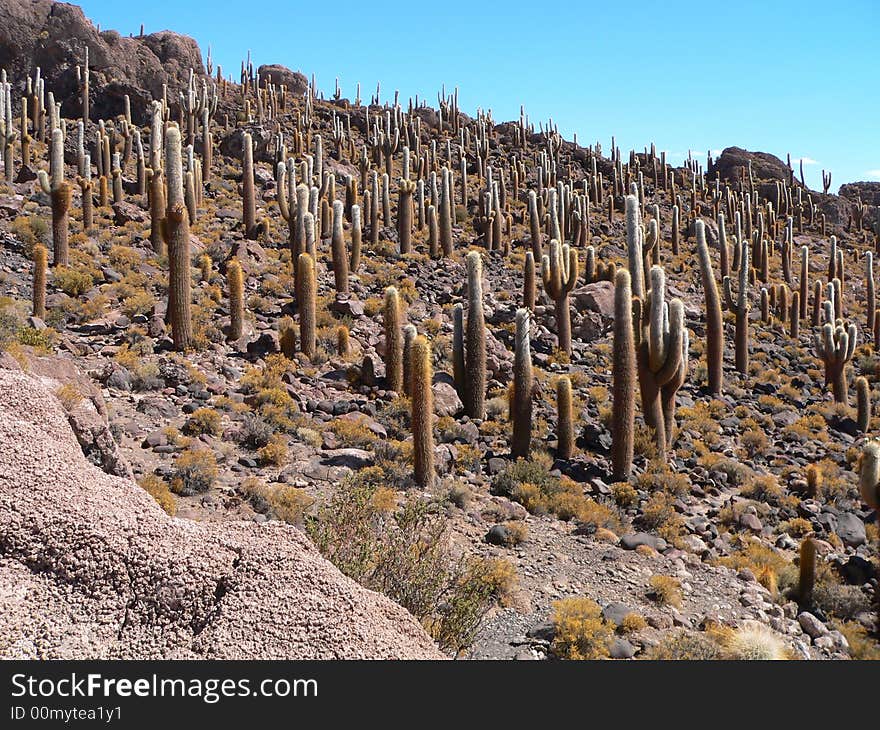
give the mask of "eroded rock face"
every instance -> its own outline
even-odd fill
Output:
[[[790,174],[788,166],[776,156],[763,152],[753,152],[736,147],[728,147],[722,151],[721,155],[716,159],[708,171],[708,179],[714,180],[716,173],[720,173],[721,179],[729,181],[739,181],[744,174],[748,175],[748,166],[751,161],[752,175],[757,180],[781,180],[788,181]]]
[[[0,369],[0,581],[0,658],[442,658],[441,654],[413,616],[383,596],[363,589],[325,561],[302,533],[285,523],[200,523],[168,517],[146,492],[129,480],[107,474],[86,461],[59,402],[35,375]]]
[[[267,82],[277,86],[286,86],[288,92],[294,96],[300,96],[305,93],[308,88],[309,82],[305,75],[300,72],[295,72],[285,66],[278,64],[260,65],[256,73],[263,87]]]
[[[76,65],[82,63],[86,46],[90,54],[92,119],[113,117],[124,112],[124,95],[129,94],[133,119],[138,124],[145,123],[152,98],[161,98],[163,83],[173,92],[186,84],[191,67],[198,76],[205,73],[199,46],[194,39],[168,31],[162,31],[139,37],[125,37],[114,31],[99,32],[79,7],[50,0],[4,0],[0,5],[0,66],[11,72],[11,78],[20,82],[38,66],[57,102],[61,101],[64,116],[70,117],[81,112],[81,103],[76,78]]]

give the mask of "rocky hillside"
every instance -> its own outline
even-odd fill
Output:
[[[14,113],[0,197],[0,366],[20,373],[1,375],[10,394],[4,436],[16,449],[5,456],[0,534],[6,585],[31,585],[27,592],[3,589],[11,624],[52,639],[3,651],[42,655],[434,656],[435,649],[472,658],[866,658],[877,657],[878,535],[872,438],[877,432],[877,317],[872,256],[880,242],[872,184],[842,186],[840,196],[807,189],[785,162],[773,155],[729,147],[718,158],[674,168],[652,147],[634,151],[569,143],[549,125],[466,116],[450,94],[435,108],[382,99],[323,98],[301,74],[274,64],[246,69],[239,83],[207,79],[196,43],[167,33],[128,39],[92,28],[75,7],[39,1],[0,8],[0,65],[6,64]],[[61,126],[34,93],[21,129],[19,101],[37,67],[61,104]],[[100,645],[62,636],[64,627],[86,610],[111,617],[94,630]],[[83,38],[90,50],[89,118],[82,121],[82,48],[69,38]],[[396,600],[425,628],[425,634],[395,606],[347,580]],[[65,621],[39,624],[49,606]],[[80,33],[58,33],[60,16]],[[76,486],[83,472],[98,491]],[[47,380],[53,401],[32,378]]]

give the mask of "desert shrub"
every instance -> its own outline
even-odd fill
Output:
[[[779,635],[774,632],[769,628],[758,622],[748,622],[735,630],[728,632],[724,641],[724,646],[730,659],[766,661],[771,660],[784,660],[789,658],[786,645]]]
[[[302,525],[308,511],[314,503],[314,499],[303,490],[298,488],[282,484],[268,485],[256,478],[249,478],[243,482],[240,489],[242,493],[256,511],[292,525]]]
[[[276,431],[275,427],[258,414],[254,413],[246,413],[243,418],[237,432],[237,439],[239,443],[251,449],[258,449],[266,446],[269,442],[272,436]]]
[[[338,418],[330,423],[330,429],[338,438],[342,446],[347,447],[365,449],[370,449],[378,439],[377,435],[368,428],[366,416],[353,419],[349,418]]]
[[[656,492],[649,499],[642,511],[640,518],[641,523],[647,530],[653,530],[661,537],[671,542],[676,541],[683,529],[683,521],[680,515],[674,509],[674,497],[666,492]]]
[[[155,298],[147,291],[140,291],[132,294],[124,298],[121,303],[121,309],[124,314],[129,317],[133,317],[136,315],[146,315],[150,313],[155,305]]]
[[[175,497],[171,492],[167,483],[155,474],[148,474],[138,482],[139,486],[149,493],[155,500],[163,510],[171,516],[175,515],[177,508]]]
[[[184,434],[191,436],[197,436],[203,434],[207,434],[215,436],[219,434],[221,430],[221,414],[212,408],[203,407],[198,409],[192,413],[185,423],[182,429]]]
[[[638,506],[638,493],[634,487],[628,482],[616,482],[611,485],[612,495],[616,504],[623,508]]]
[[[704,634],[681,630],[664,636],[660,643],[648,649],[644,655],[644,659],[655,660],[718,660],[723,658],[723,653],[717,642]]]
[[[280,466],[284,464],[287,458],[288,452],[287,439],[283,434],[277,433],[271,436],[267,444],[258,450],[258,454],[260,459],[263,464],[270,464]]]
[[[635,633],[647,627],[647,622],[641,614],[631,611],[624,616],[620,625],[618,628],[621,633]]]
[[[603,619],[600,606],[593,600],[579,597],[560,600],[553,603],[552,622],[554,626],[554,635],[551,645],[551,651],[557,658],[575,660],[589,660],[609,657],[609,644],[613,636],[613,627]]]
[[[183,496],[190,496],[208,491],[213,485],[217,477],[218,472],[215,457],[209,449],[186,449],[179,454],[174,464],[174,470],[170,489],[176,494]]]
[[[677,579],[671,576],[663,575],[654,575],[649,580],[650,589],[647,595],[663,605],[669,605],[675,607],[680,607],[682,599],[681,584]]]
[[[54,394],[61,404],[65,411],[70,411],[78,406],[79,403],[83,400],[83,396],[77,387],[71,383],[66,383],[58,388]]]
[[[493,604],[511,590],[512,568],[507,564],[453,559],[448,544],[447,525],[440,503],[410,495],[400,506],[392,505],[384,482],[385,476],[382,468],[370,467],[347,479],[333,495],[306,523],[308,533],[320,551],[344,573],[366,587],[383,593],[399,603],[416,616],[444,649],[457,653],[470,644],[485,614]]]
[[[849,647],[850,656],[854,659],[859,660],[869,660],[880,661],[880,644],[869,636],[866,628],[857,622],[848,622],[834,621],[833,626],[842,633],[847,640]]]
[[[64,266],[58,266],[53,269],[53,282],[58,288],[69,296],[73,297],[77,297],[85,293],[91,289],[93,285],[93,281],[92,277],[88,272]]]
[[[869,610],[871,606],[868,598],[862,591],[860,587],[840,583],[828,576],[820,573],[820,577],[817,581],[812,594],[812,604],[826,613],[843,620],[850,620],[860,613]]]

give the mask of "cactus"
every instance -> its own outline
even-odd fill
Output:
[[[615,310],[613,335],[612,376],[613,403],[612,410],[612,477],[617,480],[627,480],[631,474],[634,449],[634,433],[636,358],[633,325],[631,278],[628,270],[620,269],[615,272]]]
[[[578,263],[577,250],[566,244],[561,246],[557,240],[553,238],[550,242],[550,253],[542,258],[542,279],[545,290],[554,302],[557,333],[558,348],[567,354],[571,355],[571,330],[569,294],[577,283],[578,275]]]
[[[309,358],[314,357],[316,346],[316,305],[317,287],[315,261],[311,254],[304,252],[299,255],[297,267],[298,285],[298,306],[300,337],[300,350]]]
[[[331,242],[331,248],[335,288],[338,295],[347,295],[349,291],[349,260],[344,238],[343,228],[344,210],[344,203],[338,200],[333,203],[333,212]]]
[[[168,195],[163,228],[168,252],[169,278],[168,301],[168,313],[171,324],[174,348],[179,351],[189,349],[192,345],[190,244],[189,221],[184,199],[181,139],[180,129],[174,124],[168,127],[165,137],[165,167],[167,175]]]
[[[34,263],[33,274],[32,294],[33,316],[45,320],[46,279],[47,273],[47,263],[48,253],[46,247],[41,244],[35,244],[33,251],[33,259]]]
[[[200,256],[198,260],[201,282],[210,283],[212,271],[212,258],[206,253]]]
[[[279,349],[286,358],[291,359],[295,358],[296,348],[296,332],[294,320],[289,316],[283,316],[279,322]]]
[[[385,352],[386,378],[389,389],[398,393],[403,392],[403,348],[400,304],[398,291],[395,287],[391,286],[385,290],[384,315]]]
[[[436,259],[440,255],[439,240],[439,232],[436,208],[434,205],[428,205],[426,214],[428,230],[428,240],[429,254],[432,259]]]
[[[530,238],[532,254],[536,261],[541,261],[543,256],[540,220],[537,204],[537,197],[535,191],[530,190],[528,194],[528,210],[530,230]]]
[[[453,325],[452,359],[453,371],[453,381],[460,398],[463,400],[465,396],[465,365],[464,324],[464,311],[461,302],[454,305],[452,313]]]
[[[527,251],[525,255],[524,270],[523,299],[523,307],[531,312],[534,312],[536,297],[536,283],[535,260],[532,251]]]
[[[699,263],[705,297],[706,314],[707,364],[709,394],[718,395],[722,392],[723,380],[723,359],[724,339],[723,324],[720,300],[705,234],[705,227],[702,220],[696,220],[695,225]]]
[[[869,441],[863,446],[859,470],[859,489],[860,495],[865,504],[876,510],[880,510],[880,441]]]
[[[646,296],[647,314],[640,323],[641,334],[637,351],[638,369],[643,412],[646,425],[654,429],[658,453],[664,455],[673,435],[675,394],[686,377],[688,336],[684,323],[684,307],[680,299],[672,299],[667,310],[665,298],[665,274],[661,266],[652,266],[650,273],[651,288]]]
[[[398,225],[399,253],[404,254],[410,253],[412,248],[413,206],[413,196],[416,186],[415,181],[402,178],[399,183],[398,202]]]
[[[744,375],[748,373],[749,357],[749,332],[748,313],[749,309],[748,292],[750,269],[749,257],[751,248],[746,240],[738,242],[739,250],[739,288],[736,300],[734,300],[729,276],[723,280],[723,287],[725,299],[728,309],[735,312],[736,319],[735,328],[735,367],[737,371]]]
[[[345,325],[339,325],[336,330],[337,338],[337,356],[344,358],[348,356],[350,352],[350,333],[349,328]]]
[[[792,294],[792,298],[790,308],[790,337],[794,339],[799,339],[800,305],[800,292],[796,290]]]
[[[244,312],[244,280],[242,268],[238,261],[234,259],[227,264],[227,281],[229,297],[230,323],[228,334],[229,340],[235,341],[241,338],[243,330]]]
[[[416,327],[412,324],[408,324],[403,327],[403,355],[402,359],[403,387],[403,391],[407,396],[411,396],[412,354],[411,346],[418,334]]]
[[[483,305],[482,278],[482,264],[479,252],[472,251],[466,256],[468,296],[468,310],[466,332],[464,403],[465,412],[469,417],[481,419],[485,417],[485,396],[487,379],[486,370],[486,335]]]
[[[71,188],[64,178],[64,136],[60,127],[52,130],[50,154],[50,176],[41,169],[38,174],[40,186],[45,193],[51,197],[53,252],[53,266],[67,266],[69,262],[68,237],[69,229],[69,211],[71,200]]]
[[[869,251],[865,253],[866,265],[866,291],[867,305],[866,310],[867,328],[870,333],[873,327],[874,317],[876,310],[876,303],[875,284],[873,268],[873,252]]]
[[[852,359],[857,343],[857,329],[854,323],[846,327],[841,323],[826,322],[823,327],[821,333],[815,336],[815,345],[817,356],[824,361],[825,373],[825,382],[826,386],[830,385],[835,402],[839,403],[848,404],[848,392],[846,374],[846,364]]]
[[[869,429],[872,412],[871,392],[868,380],[862,376],[858,376],[855,381],[857,404],[857,421],[861,432],[867,434]]]
[[[442,167],[442,173],[441,188],[439,204],[439,226],[440,246],[444,257],[450,257],[453,251],[452,230],[452,209],[450,173],[447,167]]]
[[[349,266],[350,273],[356,274],[360,264],[362,243],[362,230],[361,209],[359,205],[353,204],[350,209],[351,215],[351,246]]]
[[[811,537],[807,537],[800,543],[799,558],[799,570],[798,599],[801,606],[807,606],[811,604],[816,576],[816,546],[814,541]]]
[[[633,195],[627,195],[625,201],[626,210],[625,215],[626,236],[628,265],[630,274],[632,295],[644,301],[645,293],[644,268],[642,246],[642,236],[640,222],[639,199]]]
[[[243,132],[242,185],[243,209],[243,225],[246,237],[255,238],[257,230],[254,175],[253,164],[253,145],[250,133]]]
[[[556,455],[558,459],[567,461],[572,457],[575,439],[574,432],[572,392],[571,382],[568,376],[561,376],[557,382],[556,388],[557,402],[557,446]]]
[[[511,409],[513,428],[511,447],[512,458],[528,457],[530,449],[532,425],[532,399],[533,377],[529,334],[530,324],[530,311],[524,308],[517,309],[515,321],[515,345],[513,371],[513,391]]]
[[[432,374],[431,347],[423,336],[417,336],[412,342],[412,376],[411,389],[412,393],[411,426],[413,437],[413,461],[416,484],[423,489],[430,489],[433,485],[435,477],[434,462]]]

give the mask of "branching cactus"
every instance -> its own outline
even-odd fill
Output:
[[[542,260],[542,279],[545,290],[554,302],[557,333],[558,349],[570,355],[572,350],[571,341],[571,327],[569,295],[577,283],[578,275],[578,263],[577,250],[566,244],[561,246],[555,239],[550,242],[549,256],[545,255]]]
[[[241,266],[237,260],[231,260],[227,266],[227,282],[229,295],[230,323],[228,338],[234,342],[242,337],[244,316],[244,279]]]
[[[628,270],[620,269],[615,273],[614,318],[612,363],[612,475],[615,480],[628,480],[631,474],[634,451],[634,432],[636,365],[635,340],[633,327],[631,278]]]
[[[300,349],[309,359],[313,358],[316,350],[316,303],[317,291],[316,270],[314,258],[308,252],[304,252],[299,255],[297,268],[299,283],[298,290],[299,304],[298,308],[300,331]]]
[[[403,346],[401,316],[401,310],[398,291],[393,285],[385,290],[384,313],[385,357],[386,379],[389,389],[398,393],[403,393]]]
[[[827,321],[823,326],[821,333],[815,336],[815,345],[817,356],[823,361],[825,369],[825,384],[831,388],[835,402],[839,403],[848,404],[848,391],[846,373],[847,363],[852,359],[857,343],[857,329],[855,324],[850,324],[846,328],[842,322],[835,324]]]
[[[643,412],[646,425],[653,429],[659,454],[664,455],[671,442],[674,410],[675,395],[685,378],[687,366],[687,331],[684,325],[684,308],[681,300],[675,299],[667,306],[665,299],[665,274],[660,266],[652,266],[650,274],[651,287],[646,297],[647,315],[640,324],[641,334],[638,350],[638,369]]]
[[[415,182],[407,179],[401,178],[399,185],[398,198],[398,226],[399,252],[406,255],[412,251],[412,233],[413,221],[412,217],[413,207],[413,196],[416,186]]]
[[[412,344],[412,379],[411,386],[412,398],[411,425],[413,436],[413,461],[416,484],[423,489],[430,489],[435,481],[433,423],[433,405],[431,347],[424,337],[417,335]]]
[[[749,357],[749,326],[748,317],[749,307],[748,292],[750,265],[749,261],[750,249],[748,242],[744,240],[739,242],[739,270],[738,274],[739,288],[736,299],[734,299],[729,275],[722,281],[727,308],[735,313],[735,366],[737,371],[744,375],[748,373]]]
[[[721,394],[723,383],[723,358],[724,336],[721,304],[705,234],[705,227],[702,220],[696,220],[695,225],[699,263],[705,298],[706,314],[707,360],[708,382],[710,394],[717,395]]]
[[[511,455],[515,458],[528,456],[530,450],[532,427],[532,400],[533,378],[530,345],[530,311],[523,308],[516,311],[515,326],[515,346],[513,372],[513,399],[512,406],[513,434],[511,446]]]
[[[39,182],[43,192],[51,197],[53,251],[53,266],[67,266],[69,262],[68,236],[69,230],[69,211],[71,200],[71,188],[64,178],[64,136],[61,128],[57,128],[52,131],[50,154],[50,175],[41,169],[38,174]]]
[[[465,413],[472,418],[483,419],[485,415],[485,397],[487,380],[486,367],[486,332],[483,306],[482,265],[480,254],[472,250],[466,257],[468,297],[468,308],[466,332],[465,375],[465,392],[464,403]]]
[[[190,242],[189,221],[184,196],[182,156],[180,129],[175,125],[169,125],[165,137],[165,165],[168,181],[168,197],[164,229],[168,255],[169,274],[168,311],[174,347],[178,351],[188,350],[192,344]]]

